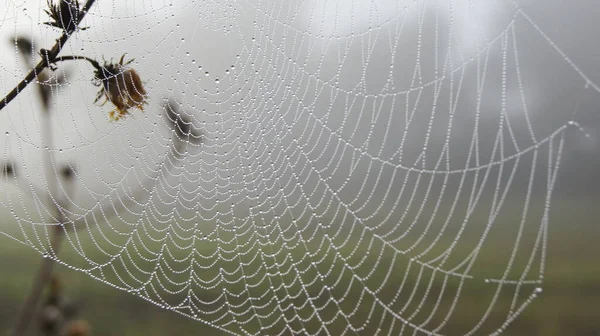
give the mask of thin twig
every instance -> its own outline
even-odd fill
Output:
[[[100,70],[101,67],[99,63],[95,60],[91,58],[85,56],[81,56],[69,55],[68,56],[64,56],[56,57],[53,62],[57,62],[71,60],[85,60],[91,63],[96,69]]]
[[[52,48],[53,49],[47,50],[46,55],[42,55],[42,60],[37,64],[35,68],[30,71],[21,82],[6,95],[0,102],[0,111],[23,91],[29,83],[30,83],[46,68],[51,64],[54,63],[60,52],[72,34],[79,27],[76,25],[71,25],[69,29],[63,32],[63,33]],[[82,9],[80,16],[76,22],[80,23],[88,12],[92,5],[94,4],[95,0],[87,0]]]

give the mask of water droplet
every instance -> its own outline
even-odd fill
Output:
[[[208,76],[210,75],[208,71],[206,73],[205,71],[205,76],[209,77]]]

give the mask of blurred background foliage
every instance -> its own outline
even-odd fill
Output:
[[[547,265],[542,293],[507,329],[504,335],[576,335],[591,336],[600,335],[600,263],[598,259],[600,247],[597,240],[600,235],[598,199],[586,198],[582,199],[556,199],[552,212],[547,255]],[[129,293],[118,290],[78,272],[59,265],[57,273],[63,283],[64,294],[81,306],[81,317],[89,322],[94,336],[127,335],[136,336],[181,335],[226,335],[227,333],[173,312],[168,312]],[[7,331],[10,327],[17,310],[30,286],[33,273],[40,261],[40,256],[28,247],[8,239],[3,239],[0,249],[0,298],[0,330]],[[489,301],[476,291],[466,291],[461,294],[462,309],[458,310],[450,323],[458,330],[464,330],[461,326],[472,325],[474,316],[478,319],[483,309],[487,309]],[[493,262],[498,257],[489,251],[480,256],[480,261],[487,267],[501,267]],[[505,240],[506,245],[514,243],[511,238]],[[451,326],[447,335],[453,335]],[[424,307],[427,312],[432,307]],[[31,329],[31,335],[37,334]]]

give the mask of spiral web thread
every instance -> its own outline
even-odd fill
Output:
[[[91,105],[95,92],[87,64],[60,65],[56,73],[72,71],[70,83],[52,86],[55,146],[51,149],[39,141],[44,121],[24,112],[39,109],[34,99],[20,99],[5,116],[8,127],[3,145],[4,157],[24,166],[19,178],[6,178],[23,191],[6,193],[1,204],[14,220],[2,233],[74,269],[168,309],[235,334],[261,335],[296,334],[318,335],[495,334],[502,332],[542,291],[550,205],[567,130],[579,127],[569,110],[552,127],[538,127],[545,116],[531,112],[521,52],[527,47],[519,33],[526,31],[589,89],[598,89],[516,2],[501,5],[508,13],[502,27],[489,36],[475,5],[465,1],[334,1],[127,1],[120,3],[99,0],[84,22],[89,29],[75,34],[62,54],[115,57],[114,50],[127,52],[146,84],[151,102],[145,112],[113,124],[104,117],[110,107]],[[52,44],[56,32],[39,24],[44,4],[9,2],[0,28],[14,38],[17,22],[27,22],[26,31]],[[165,111],[172,117],[185,116],[187,127],[203,137],[201,142],[173,130]],[[58,256],[48,245],[51,228],[58,225],[66,232],[64,250]],[[462,47],[459,30],[466,27],[477,35],[472,49]],[[65,162],[77,170],[75,182],[65,182],[58,167]],[[15,52],[16,68],[2,67],[1,72],[19,78],[21,64]],[[58,224],[49,203],[58,205],[68,222]],[[472,296],[485,303],[475,313],[468,308]],[[58,182],[54,189],[38,177],[41,173]],[[44,168],[41,160],[51,152],[52,166]],[[3,78],[3,89],[13,83]]]

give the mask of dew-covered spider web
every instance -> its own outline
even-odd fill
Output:
[[[2,214],[7,218],[0,231],[45,256],[154,304],[231,333],[242,335],[478,335],[502,333],[543,292],[550,211],[560,166],[576,172],[577,162],[569,162],[570,149],[597,153],[598,113],[591,110],[599,98],[594,27],[582,28],[573,21],[596,23],[588,14],[599,5],[555,1],[213,0],[97,0],[75,33],[59,55],[78,55],[115,63],[124,55],[143,81],[149,103],[118,121],[108,121],[113,104],[93,102],[100,87],[93,85],[93,67],[86,61],[57,62],[1,112],[3,176]],[[1,0],[0,27],[1,38],[0,93],[8,93],[40,59],[39,50],[51,48],[62,31],[47,25],[46,2]],[[49,244],[58,231],[63,239],[60,249]]]

